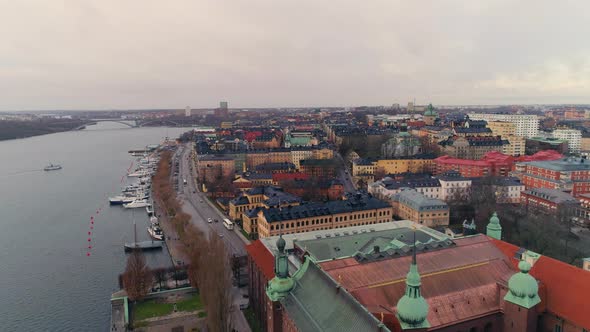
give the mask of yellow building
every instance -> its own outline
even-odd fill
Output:
[[[509,144],[503,145],[502,148],[502,153],[513,156],[525,155],[526,139],[527,138],[519,136],[513,135],[507,136],[502,136],[502,138],[508,140]]]
[[[411,173],[417,173],[430,172],[434,164],[434,160],[430,158],[416,158],[394,159],[382,159],[374,161],[363,159],[358,159],[353,162],[352,171],[352,176],[359,177],[365,175],[373,175],[379,171],[388,174]]]
[[[487,126],[492,132],[494,136],[500,136],[503,138],[505,138],[512,135],[515,135],[516,131],[516,124],[512,122],[496,121],[489,121],[488,123],[487,121]]]
[[[450,213],[448,205],[442,200],[425,196],[414,189],[405,188],[392,196],[392,204],[395,215],[402,219],[407,219],[429,227],[441,226],[445,226],[449,224]]]
[[[281,232],[285,234],[301,233],[305,232],[381,223],[392,221],[393,208],[387,203],[367,195],[353,195],[346,200],[321,203],[310,203],[280,210],[274,208],[268,209],[260,208],[256,216],[246,216],[250,220],[255,219],[257,223],[258,237],[276,236]]]
[[[258,207],[263,207],[268,208],[278,206],[284,207],[297,205],[301,202],[300,198],[284,191],[280,188],[272,186],[267,186],[263,187],[256,187],[241,193],[235,198],[230,201],[228,207],[228,215],[232,221],[243,220],[243,215],[248,211]],[[251,226],[246,224],[244,221],[244,229]]]
[[[375,166],[375,171],[381,170],[387,174],[410,173],[417,173],[430,172],[434,163],[434,159],[426,159],[414,158],[412,159],[381,159],[376,161]]]
[[[517,136],[515,135],[516,131],[516,123],[512,122],[498,121],[487,121],[487,127],[491,129],[494,136],[501,136],[501,138],[510,142],[510,144],[502,146],[502,153],[507,154],[513,156],[519,156],[525,154],[526,137]]]

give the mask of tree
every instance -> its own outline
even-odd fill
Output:
[[[162,282],[163,282],[167,280],[167,274],[166,269],[162,268],[158,268],[158,269],[153,270],[153,275],[155,279],[159,286],[160,290],[162,289]]]
[[[200,288],[201,296],[207,310],[207,325],[211,331],[227,332],[231,331],[231,307],[232,305],[231,292],[232,287],[230,258],[224,243],[222,239],[214,233],[211,233],[208,242],[208,250],[201,255],[201,261],[200,265],[207,268],[200,269],[199,278],[201,286]]]
[[[144,255],[136,248],[128,258],[126,268],[123,277],[123,286],[126,291],[129,298],[134,301],[142,299],[149,291],[152,286],[153,280],[153,276],[146,263]]]

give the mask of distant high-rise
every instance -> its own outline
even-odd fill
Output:
[[[224,101],[221,101],[220,103],[220,107],[214,111],[215,116],[222,118],[226,118],[228,115],[228,102]]]
[[[186,106],[185,109],[185,116],[188,117],[192,116],[192,108],[191,110],[190,106]]]
[[[498,114],[470,113],[468,115],[470,120],[484,120],[489,122],[496,121],[510,122],[515,124],[515,130],[514,134],[517,136],[521,136],[529,138],[534,137],[538,135],[539,121],[537,115],[519,114]]]
[[[228,102],[226,101],[221,101],[220,104],[220,109],[227,110],[228,108]]]

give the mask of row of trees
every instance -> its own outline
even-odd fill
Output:
[[[230,317],[232,301],[231,292],[232,287],[230,258],[225,244],[220,237],[213,233],[208,236],[192,224],[190,215],[182,211],[181,205],[171,184],[171,152],[162,152],[158,168],[152,182],[153,191],[155,200],[166,214],[170,223],[174,226],[181,243],[181,249],[190,262],[186,267],[187,276],[192,286],[197,288],[207,311],[206,322],[210,331],[231,331],[231,321]],[[129,257],[126,270],[123,276],[123,283],[130,299],[135,300],[140,299],[147,294],[153,282],[153,274],[146,265],[145,260],[140,252],[134,252]]]

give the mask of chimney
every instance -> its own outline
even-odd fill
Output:
[[[377,244],[376,246],[374,246],[373,250],[375,253],[379,253],[380,252],[380,248]]]

